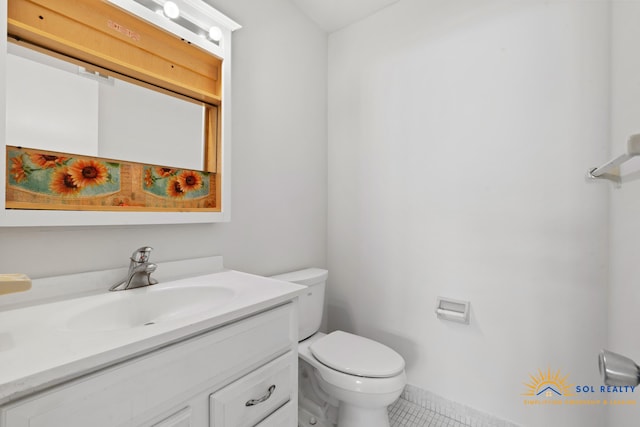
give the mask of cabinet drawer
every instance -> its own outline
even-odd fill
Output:
[[[297,422],[297,409],[293,402],[289,402],[272,414],[267,418],[254,427],[295,427]]]
[[[292,400],[294,396],[297,374],[297,357],[294,352],[290,352],[249,374],[215,393],[210,396],[211,427],[253,427],[288,402]]]

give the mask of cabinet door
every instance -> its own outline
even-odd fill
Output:
[[[192,412],[190,407],[185,407],[167,418],[153,425],[152,427],[193,427],[192,416]]]

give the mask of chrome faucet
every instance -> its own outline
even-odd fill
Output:
[[[599,370],[605,385],[620,386],[631,386],[632,388],[640,384],[640,367],[632,360],[619,354],[603,349],[599,356]]]
[[[150,275],[156,270],[157,265],[149,262],[150,253],[153,248],[146,246],[140,248],[133,252],[130,258],[130,263],[126,279],[110,287],[109,291],[125,290],[152,285],[158,283],[155,279],[151,278]]]

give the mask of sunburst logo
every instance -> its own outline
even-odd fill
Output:
[[[572,392],[573,384],[568,384],[568,375],[562,376],[560,369],[553,374],[549,367],[546,373],[539,369],[537,375],[529,375],[531,381],[523,384],[527,387],[527,391],[522,395],[526,396],[550,398],[564,396],[575,396]]]

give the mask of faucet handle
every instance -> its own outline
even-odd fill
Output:
[[[152,247],[147,246],[139,248],[131,254],[131,261],[135,262],[136,263],[144,263],[148,261],[150,257],[150,253],[153,249]]]

